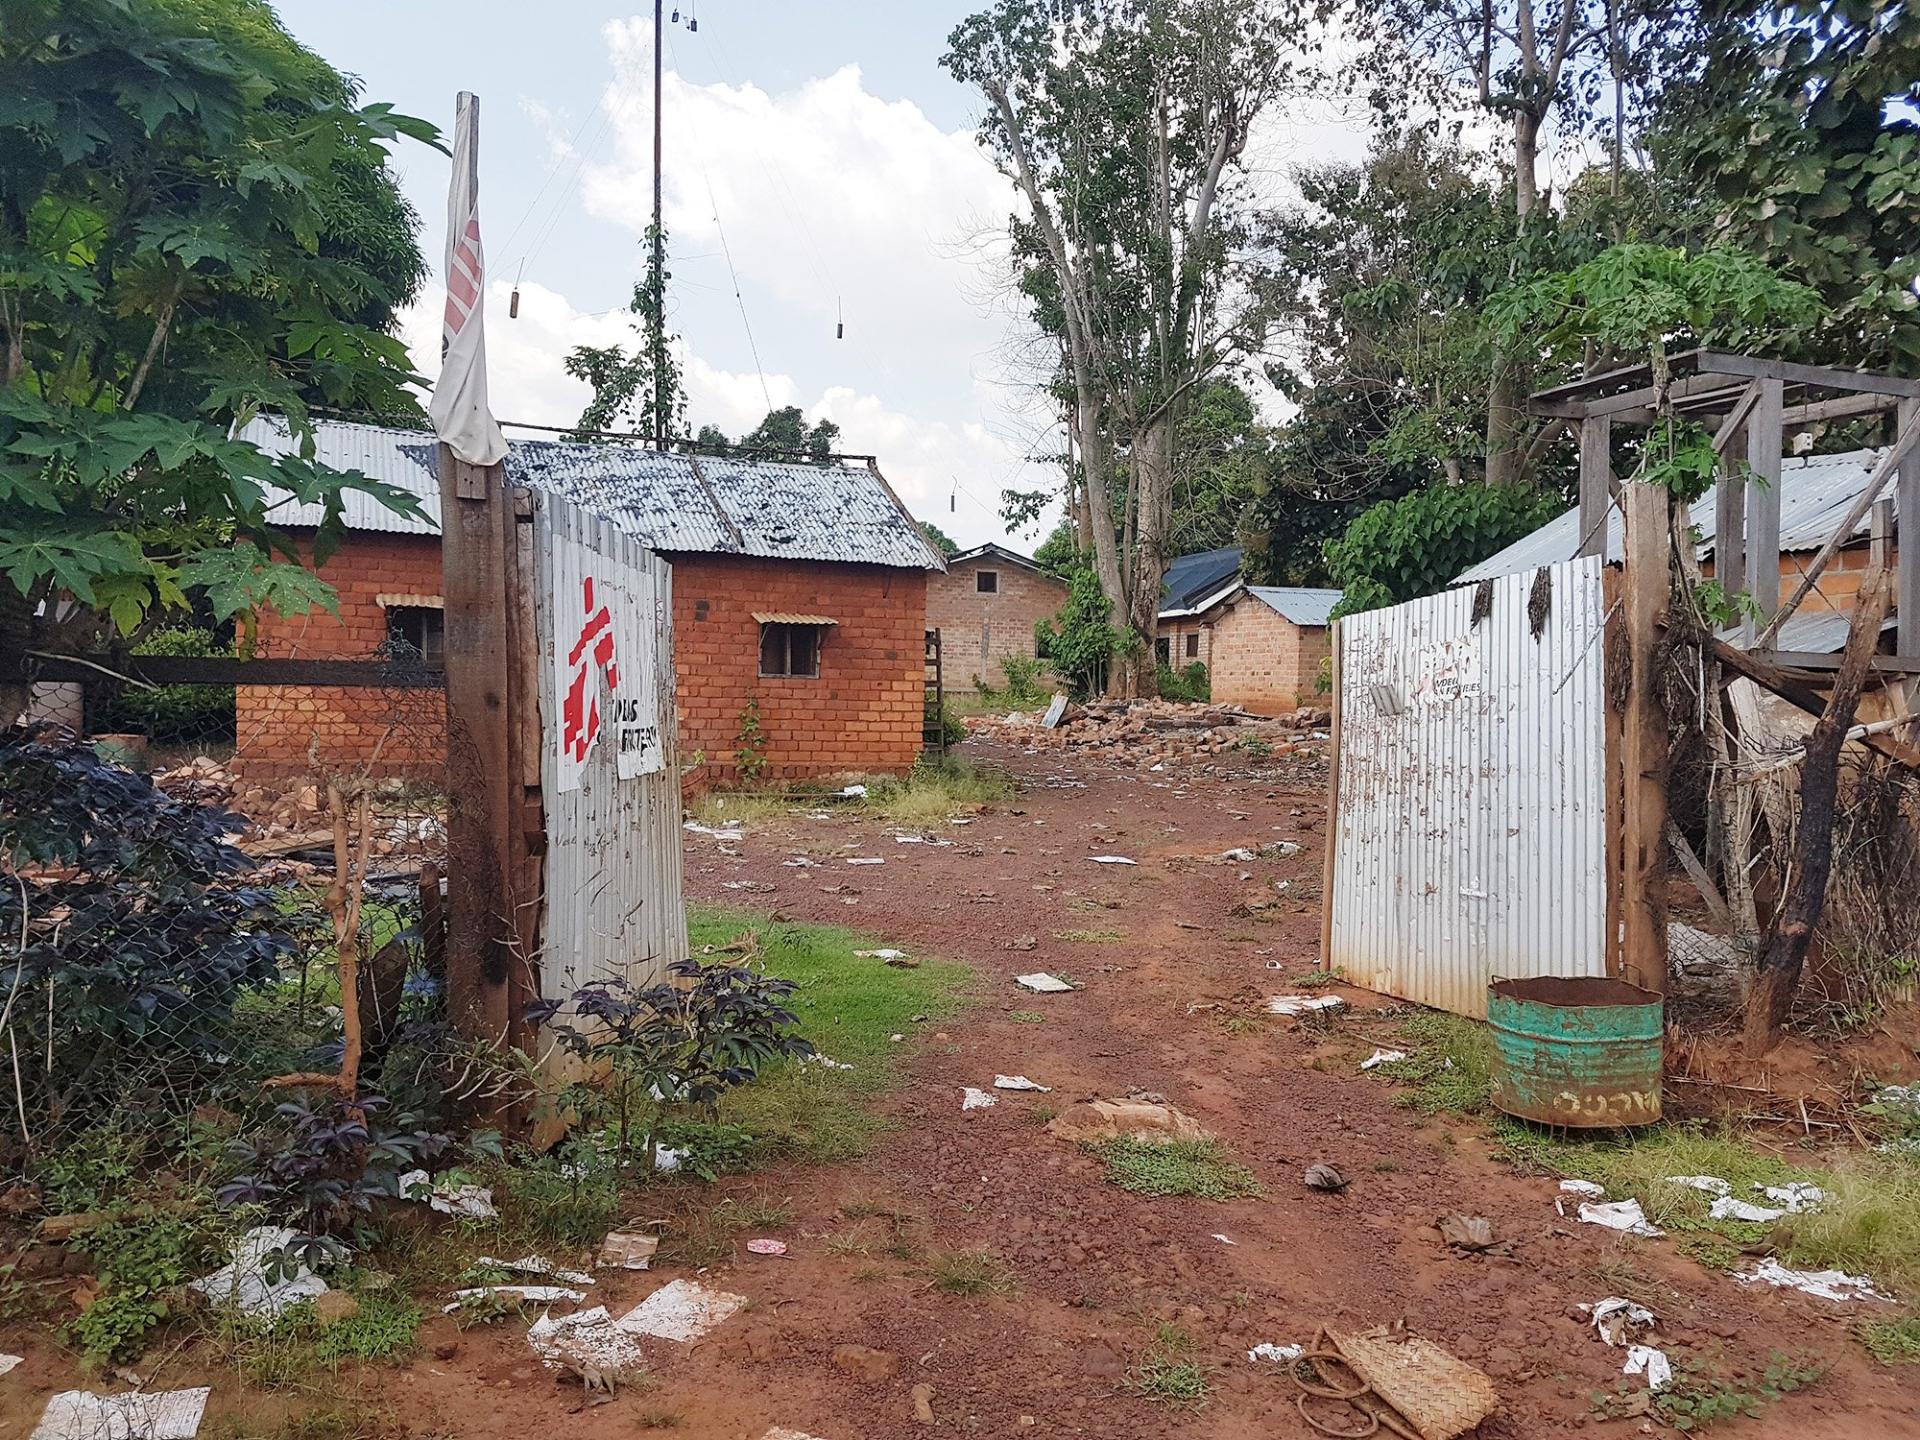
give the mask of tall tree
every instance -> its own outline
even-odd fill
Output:
[[[326,506],[312,554],[323,560],[341,534],[341,488],[363,488],[401,511],[416,505],[404,492],[297,458],[275,460],[229,437],[233,424],[271,407],[305,431],[308,403],[417,415],[404,346],[380,327],[421,274],[406,213],[371,171],[400,132],[433,139],[433,127],[354,100],[352,86],[289,40],[262,6],[209,0],[17,0],[0,13],[0,573],[0,722],[11,723],[25,703],[28,652],[129,638],[199,590],[218,620],[333,602],[271,519],[269,485]]]
[[[648,259],[643,277],[634,284],[628,307],[638,342],[631,351],[620,345],[575,347],[563,361],[566,373],[589,384],[594,394],[580,414],[573,439],[592,440],[598,433],[626,427],[644,436],[684,437],[686,421],[686,399],[675,347],[676,337],[667,331],[663,323],[665,288],[672,275],[664,265],[665,245],[655,245],[655,230],[650,226],[643,242]]]
[[[979,139],[1025,200],[1026,213],[1011,222],[1019,283],[1038,325],[1060,345],[1060,391],[1076,462],[1068,471],[1069,505],[1127,648],[1110,671],[1110,689],[1148,695],[1154,682],[1151,654],[1173,503],[1175,435],[1194,390],[1265,338],[1265,303],[1249,263],[1242,184],[1246,143],[1255,124],[1293,77],[1305,27],[1298,11],[1273,0],[1000,0],[955,28],[942,64],[986,101]]]
[[[839,441],[840,431],[838,424],[824,418],[810,426],[798,406],[786,406],[769,411],[757,427],[739,440],[736,449],[772,458],[803,458],[814,463],[828,463]]]

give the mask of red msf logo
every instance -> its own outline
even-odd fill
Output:
[[[588,653],[591,647],[591,662],[604,674],[610,692],[619,684],[609,609],[603,605],[595,609],[592,577],[586,577],[583,584],[583,624],[567,658],[573,675],[563,706],[562,751],[577,764],[584,762],[599,731],[601,720],[597,689],[591,697],[588,693],[589,672]]]

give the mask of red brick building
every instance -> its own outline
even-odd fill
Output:
[[[933,576],[928,582],[927,627],[941,632],[943,674],[948,688],[960,688],[980,683],[999,689],[1007,682],[1001,662],[1008,658],[1037,659],[1036,623],[1056,616],[1066,602],[1067,585],[1042,570],[1031,558],[996,544],[986,544],[950,558],[945,574]]]
[[[1330,613],[1340,598],[1340,591],[1295,587],[1242,587],[1218,605],[1210,624],[1209,642],[1211,694],[1215,702],[1240,705],[1256,714],[1278,715],[1303,705],[1320,703],[1321,666],[1330,653]]]
[[[633,447],[515,440],[506,463],[510,482],[553,491],[611,518],[672,563],[680,759],[707,782],[735,778],[744,748],[751,769],[770,778],[797,778],[851,771],[904,771],[921,748],[928,575],[940,575],[943,563],[876,468],[668,454]],[[355,492],[346,495],[347,540],[319,571],[339,594],[339,618],[317,611],[290,621],[263,616],[259,653],[278,657],[369,658],[382,652],[438,656],[442,634],[437,453],[431,434],[326,420],[318,425],[316,460],[409,490],[421,500],[422,517],[404,517]],[[372,762],[379,773],[436,773],[444,762],[444,706],[438,691],[241,687],[236,698],[236,765],[246,772],[275,774]],[[264,449],[286,450],[290,443],[277,422],[262,419],[244,433]],[[295,534],[319,521],[318,509],[287,502],[275,516]]]

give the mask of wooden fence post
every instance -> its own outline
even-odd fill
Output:
[[[1668,965],[1666,881],[1666,790],[1669,762],[1668,723],[1658,695],[1657,659],[1662,625],[1670,594],[1671,502],[1666,490],[1640,481],[1624,485],[1625,544],[1621,602],[1629,675],[1619,729],[1621,784],[1619,902],[1621,977],[1646,989],[1665,993]]]
[[[522,541],[502,465],[478,466],[459,461],[444,444],[439,447],[447,713],[448,881],[446,960],[448,1014],[458,1034],[481,1043],[510,1044],[520,1036],[525,1005],[538,991],[530,982],[539,902],[538,843],[526,816],[528,777],[538,810],[539,769],[536,654],[529,640],[532,575],[521,575],[532,549]]]

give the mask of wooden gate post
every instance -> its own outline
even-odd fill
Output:
[[[1637,481],[1623,486],[1625,542],[1621,595],[1627,677],[1618,730],[1621,808],[1617,872],[1608,879],[1618,887],[1619,904],[1608,909],[1619,918],[1620,977],[1647,990],[1665,993],[1668,964],[1668,910],[1666,898],[1666,791],[1670,758],[1667,718],[1659,700],[1657,666],[1661,630],[1670,595],[1671,499],[1663,488]]]
[[[458,460],[444,443],[438,450],[442,513],[442,583],[445,611],[448,830],[447,993],[449,1017],[460,1036],[484,1043],[512,1043],[521,1037],[525,1007],[538,993],[536,972],[540,894],[540,728],[537,710],[537,650],[531,626],[531,541],[506,486],[504,465],[477,466]]]

